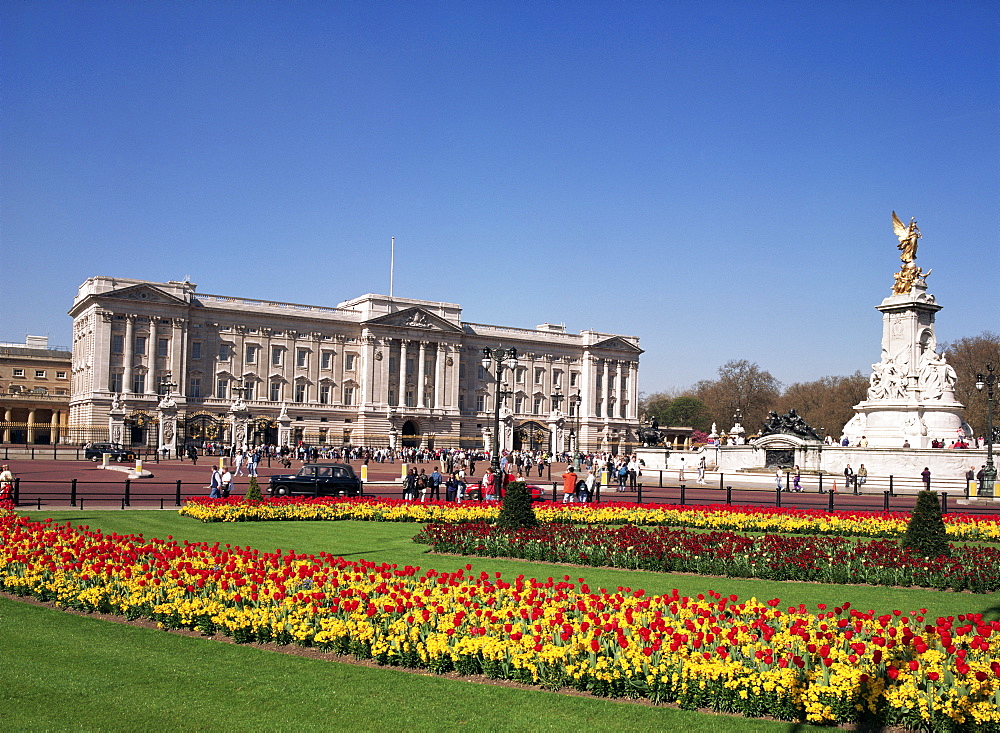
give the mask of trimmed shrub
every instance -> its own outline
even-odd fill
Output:
[[[257,477],[251,476],[249,479],[247,489],[245,495],[245,500],[256,501],[261,501],[263,497],[258,482]]]
[[[497,519],[497,526],[510,529],[533,528],[538,526],[538,520],[532,506],[530,491],[524,481],[511,482],[507,487],[500,512]]]
[[[934,558],[942,556],[949,557],[950,553],[946,530],[937,493],[930,490],[923,490],[918,495],[902,544],[920,556]]]

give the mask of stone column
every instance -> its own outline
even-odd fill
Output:
[[[606,420],[611,417],[609,413],[611,408],[610,369],[609,360],[605,359],[603,362],[603,375],[602,379],[603,387],[603,418]]]
[[[242,398],[240,398],[234,404],[230,411],[230,420],[232,427],[232,444],[233,452],[246,447],[250,412],[247,408]]]
[[[59,412],[53,409],[50,419],[50,444],[57,445],[59,441],[59,427],[60,423],[59,418]]]
[[[434,390],[433,395],[434,397],[432,407],[437,408],[443,407],[443,395],[445,387],[443,376],[443,363],[442,353],[444,346],[442,343],[438,342],[435,349],[434,378]]]
[[[135,316],[130,314],[126,316],[126,326],[123,363],[124,370],[123,377],[123,392],[131,395],[133,384],[134,337],[134,326]]]
[[[2,439],[4,443],[10,443],[10,428],[9,426],[12,420],[12,408],[7,408],[4,413],[4,417],[5,425],[3,431],[3,437]]]
[[[637,364],[634,362],[629,362],[629,406],[629,419],[636,420],[638,417],[638,391]]]
[[[145,386],[145,393],[149,395],[157,394],[158,390],[157,365],[158,344],[157,319],[154,317],[149,317],[149,332],[147,348],[147,378]]]
[[[291,419],[287,412],[287,406],[284,402],[277,420],[279,426],[278,431],[278,446],[291,446]]]
[[[111,409],[109,411],[109,442],[116,444],[124,444],[124,420],[126,412],[124,403],[117,395],[113,400]]]
[[[159,427],[158,448],[162,452],[166,449],[165,456],[176,455],[177,409],[173,399],[165,395],[158,406]]]
[[[426,350],[427,342],[420,340],[418,351],[418,367],[416,371],[417,393],[416,398],[418,407],[428,407],[425,394],[426,388],[426,376],[425,372],[426,360]]]
[[[396,406],[405,406],[406,374],[407,348],[407,341],[401,338],[400,343],[399,383],[398,384]]]
[[[36,408],[33,407],[29,409],[27,421],[27,441],[30,445],[34,443],[35,435],[35,426]]]

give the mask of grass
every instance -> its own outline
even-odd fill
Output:
[[[0,726],[6,730],[436,730],[564,730],[570,728],[610,730],[788,731],[814,730],[808,726],[777,723],[473,683],[448,678],[330,662],[118,624],[0,599],[0,648],[4,649],[4,685],[0,697]],[[161,537],[312,553],[321,551],[391,563],[448,569],[471,563],[475,571],[500,572],[507,576],[584,578],[593,587],[633,587],[656,593],[677,589],[688,596],[711,590],[747,597],[782,598],[783,605],[851,602],[853,606],[883,612],[927,608],[933,616],[976,612],[1000,616],[1000,593],[986,596],[931,591],[697,577],[634,571],[593,569],[494,559],[471,559],[426,555],[426,547],[412,542],[417,524],[342,522],[202,523],[166,511],[53,511],[37,516],[119,533]]]

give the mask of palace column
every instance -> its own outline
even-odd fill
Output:
[[[10,443],[10,424],[12,421],[12,416],[13,412],[11,408],[7,408],[4,413],[4,422],[5,422],[2,439],[4,443]]]
[[[610,372],[610,365],[608,359],[603,359],[603,375],[602,379],[603,391],[603,416],[606,420],[611,417],[610,413],[611,407]]]
[[[400,360],[398,372],[398,384],[396,404],[397,407],[405,405],[406,373],[407,349],[407,341],[404,339],[400,339]]]
[[[122,389],[125,394],[132,394],[133,380],[132,376],[134,353],[134,326],[135,316],[130,314],[126,316],[126,330],[124,340],[124,359],[123,364],[124,368]]]
[[[59,441],[59,412],[55,410],[52,410],[50,421],[50,444],[57,445]]]
[[[145,386],[145,393],[149,395],[158,393],[157,374],[156,368],[158,349],[157,339],[158,335],[157,328],[157,319],[152,316],[149,319],[149,333],[147,349],[147,378]]]
[[[442,408],[442,397],[444,392],[443,365],[442,353],[444,346],[441,342],[437,342],[435,350],[433,403],[430,405],[434,408]]]
[[[416,371],[417,391],[416,401],[418,406],[423,407],[428,407],[426,400],[426,377],[425,373],[426,361],[426,350],[427,342],[422,340],[419,342],[418,357],[418,367]]]
[[[27,423],[27,443],[32,444],[34,443],[35,433],[35,426],[36,408],[33,407],[29,409]]]

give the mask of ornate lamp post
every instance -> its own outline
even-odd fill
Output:
[[[504,368],[514,370],[517,365],[517,351],[514,347],[509,348],[498,346],[493,348],[489,347],[483,348],[482,365],[487,371],[491,365],[495,365],[494,374],[495,390],[493,430],[491,445],[491,472],[494,476],[494,487],[502,486],[499,451],[500,409],[501,401],[513,393],[506,389],[507,384],[502,381],[502,375]]]
[[[580,409],[582,402],[582,394],[578,391],[569,398],[572,409],[574,420],[574,428],[571,434],[571,438],[573,443],[573,462],[574,470],[578,472],[581,468],[581,458],[579,448],[579,435]]]
[[[161,454],[164,459],[172,452],[176,452],[177,444],[176,438],[177,410],[176,404],[172,397],[173,390],[177,387],[177,383],[171,382],[171,373],[165,373],[160,380],[158,390],[161,399],[157,407],[159,414],[159,433],[157,461]]]
[[[558,451],[558,444],[556,438],[556,430],[558,426],[558,421],[560,417],[559,408],[560,404],[565,397],[561,392],[561,388],[557,386],[554,388],[553,392],[550,396],[552,403],[552,423],[553,427],[551,439],[551,451],[554,456]]]
[[[993,459],[994,426],[993,421],[994,386],[996,378],[992,364],[987,364],[987,370],[988,374],[984,377],[983,373],[977,374],[975,386],[980,392],[985,386],[987,390],[987,429],[986,433],[987,453],[987,460],[983,474],[983,484],[980,488],[980,495],[993,497],[995,484],[997,477],[997,472]]]

